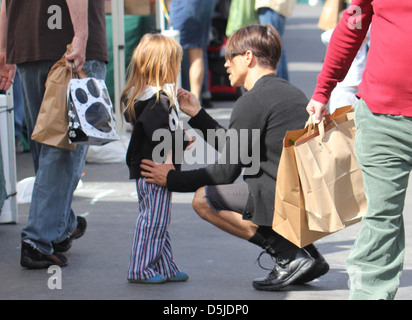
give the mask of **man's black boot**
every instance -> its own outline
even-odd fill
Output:
[[[295,255],[294,259],[284,259],[278,260],[273,269],[265,278],[258,278],[253,281],[253,287],[258,290],[271,291],[277,291],[287,286],[292,284],[296,284],[301,279],[307,276],[312,273],[315,266],[315,260],[308,255],[304,250],[299,250]]]
[[[308,274],[304,277],[299,280],[296,284],[303,284],[312,281],[317,278],[321,277],[329,271],[329,266],[327,262],[321,254],[313,244],[311,244],[303,248],[310,254],[310,256],[314,259],[315,259],[316,264],[311,274]]]
[[[258,290],[273,291],[279,290],[293,283],[297,283],[302,279],[309,278],[313,271],[316,265],[316,261],[309,254],[305,249],[299,248],[273,231],[262,246],[270,255],[276,259],[275,265],[272,271],[264,278],[258,278],[253,281],[253,287]]]

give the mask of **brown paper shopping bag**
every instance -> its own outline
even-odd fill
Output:
[[[72,73],[66,66],[65,55],[72,51],[71,45],[69,45],[65,54],[51,69],[46,80],[45,91],[40,109],[33,132],[31,137],[34,141],[51,146],[63,149],[71,150],[75,150],[76,145],[70,144],[68,134],[68,127],[67,90],[68,85],[72,77]],[[82,77],[85,77],[84,69],[81,73]]]
[[[309,229],[313,231],[326,232],[335,232],[360,221],[366,211],[366,198],[364,193],[362,173],[356,159],[354,150],[355,128],[353,107],[339,108],[330,118],[320,123],[317,130],[309,136],[297,140],[295,146],[296,161],[304,199],[306,215]]]
[[[311,133],[308,128],[287,132],[284,138],[283,147],[278,169],[275,198],[275,207],[272,227],[274,231],[281,235],[297,246],[302,248],[323,237],[330,233],[317,232],[310,230],[308,226],[303,193],[301,187],[298,170],[296,165],[295,150],[294,144],[298,139],[306,136]]]

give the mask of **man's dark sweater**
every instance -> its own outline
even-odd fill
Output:
[[[222,156],[226,156],[226,164],[215,163],[200,169],[185,171],[170,171],[167,177],[167,186],[171,191],[184,192],[192,192],[203,186],[208,185],[230,184],[234,182],[247,165],[240,160],[246,158],[244,153],[248,152],[250,157],[252,151],[259,150],[260,167],[257,173],[249,175],[246,169],[243,177],[249,188],[249,197],[246,209],[243,213],[244,219],[250,220],[258,226],[271,226],[273,218],[277,172],[283,144],[283,139],[287,131],[303,128],[308,117],[306,110],[308,100],[301,90],[274,75],[266,75],[259,79],[251,90],[240,97],[236,103],[231,116],[229,129],[236,130],[241,137],[240,131],[248,133],[247,149],[245,148],[246,140],[226,138],[226,144],[222,152]],[[194,128],[201,130],[204,136],[207,137],[207,129],[219,129],[223,128],[202,109],[199,113],[190,120],[189,124]],[[253,141],[252,129],[258,129],[260,133],[260,139]],[[239,150],[237,159],[230,159],[231,150]]]

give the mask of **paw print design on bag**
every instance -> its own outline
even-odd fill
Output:
[[[68,97],[69,133],[69,138],[71,143],[93,145],[103,145],[120,139],[116,131],[116,126],[113,114],[113,108],[105,82],[102,80],[90,78],[72,79],[69,84],[67,97]]]

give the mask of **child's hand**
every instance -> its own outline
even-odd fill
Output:
[[[201,109],[202,108],[197,98],[191,93],[183,89],[179,89],[177,95],[180,107],[180,110],[185,113],[191,117],[194,117]]]

